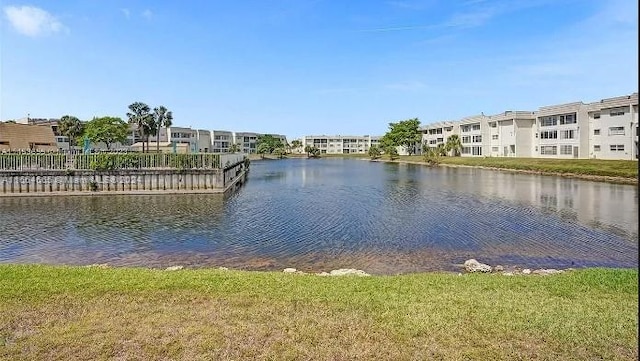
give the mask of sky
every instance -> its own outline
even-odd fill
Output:
[[[170,1],[150,0],[59,0],[19,2],[0,0],[0,120],[23,118],[57,118],[68,113],[86,121],[96,116],[117,116],[126,120],[127,105],[140,100],[152,108],[163,104],[174,113],[174,125],[203,129],[285,134],[290,140],[306,135],[383,135],[390,123],[417,117],[424,124],[481,114],[495,114],[510,110],[535,110],[541,106],[580,101],[588,102],[638,92],[638,5],[636,0],[199,0]]]

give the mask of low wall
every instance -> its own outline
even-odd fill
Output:
[[[76,170],[4,171],[0,172],[0,196],[13,196],[71,194],[140,193],[222,193],[243,183],[246,177],[247,170],[243,162],[220,169],[195,169],[179,170],[175,169],[141,170],[94,171]]]

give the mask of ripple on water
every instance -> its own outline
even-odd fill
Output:
[[[109,263],[113,265],[163,267],[178,264],[194,267],[222,266],[241,269],[274,270],[291,267],[311,272],[342,268],[357,268],[384,274],[456,269],[467,258],[476,258],[491,264],[519,265],[529,267],[581,267],[585,266],[638,267],[637,189],[633,187],[473,169],[449,169],[334,159],[308,160],[295,159],[275,162],[254,162],[247,183],[237,193],[226,199],[219,195],[179,195],[21,198],[0,198],[0,262],[71,264]]]

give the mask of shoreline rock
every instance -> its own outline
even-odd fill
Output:
[[[553,269],[534,269],[526,268],[522,269],[518,267],[508,268],[508,269],[501,265],[497,265],[494,267],[480,262],[474,259],[469,259],[462,265],[467,273],[475,273],[477,272],[484,273],[501,274],[505,276],[524,275],[538,275],[543,276],[563,273],[572,269],[563,270]]]

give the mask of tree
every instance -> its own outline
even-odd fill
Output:
[[[81,121],[77,117],[68,115],[63,115],[58,124],[58,131],[69,139],[69,149],[70,151],[75,139],[80,137],[83,133],[83,129],[84,127]]]
[[[167,128],[171,127],[173,118],[172,112],[167,110],[167,108],[163,106],[158,107],[154,108],[153,116],[155,124],[156,132],[156,150],[158,153],[160,152],[159,147],[160,133],[160,129],[163,127]]]
[[[84,134],[94,143],[102,142],[106,144],[107,149],[109,150],[112,144],[116,142],[124,143],[128,135],[129,126],[125,121],[117,117],[103,117],[99,118],[95,118],[86,124]]]
[[[392,137],[389,133],[386,133],[380,140],[380,144],[384,152],[384,153],[388,155],[390,160],[394,160],[398,155],[397,149],[397,145],[394,141]]]
[[[445,145],[447,153],[451,151],[453,156],[460,156],[462,148],[462,145],[459,136],[456,134],[449,136]]]
[[[418,118],[414,118],[394,123],[389,123],[389,130],[385,135],[389,144],[387,145],[400,146],[404,147],[410,155],[414,153],[414,146],[421,141],[421,134],[419,130],[420,122]]]
[[[440,156],[446,156],[447,154],[447,148],[445,144],[441,143],[440,144],[439,143],[435,149],[435,152]]]
[[[437,166],[440,162],[440,156],[436,148],[433,148],[425,147],[423,155],[424,159],[425,162],[429,165],[433,166]]]
[[[151,132],[150,124],[154,123],[153,117],[150,113],[150,109],[148,105],[144,103],[140,102],[134,102],[128,106],[130,111],[126,114],[128,118],[129,123],[135,125],[137,129],[137,132],[141,139],[142,143],[142,147],[143,153],[145,150],[144,142],[145,136],[149,137],[148,136]]]
[[[302,148],[302,143],[301,141],[296,139],[291,142],[291,146],[292,150],[295,150],[300,148],[301,146]]]
[[[240,152],[240,145],[239,143],[235,143],[230,145],[228,152],[231,153],[235,153]]]
[[[381,154],[381,152],[378,146],[374,145],[370,147],[368,153],[371,158],[372,159],[376,159],[380,158]]]
[[[272,154],[276,148],[283,148],[284,146],[283,142],[278,138],[277,138],[269,134],[266,134],[258,136],[257,141],[257,146],[259,150],[262,145],[263,153],[257,152],[261,154]]]
[[[312,152],[314,147],[313,147],[310,145],[306,145],[304,149],[305,153],[307,153],[308,158]]]
[[[270,153],[269,145],[267,143],[263,142],[262,143],[258,143],[257,148],[257,153],[260,154],[261,158],[264,159],[266,153]]]

